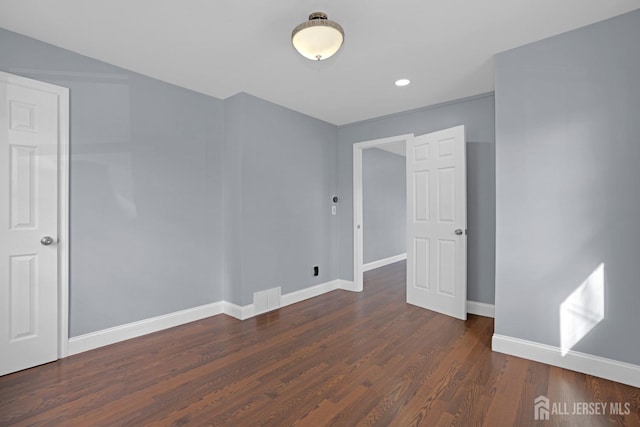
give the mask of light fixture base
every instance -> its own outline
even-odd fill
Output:
[[[310,20],[321,19],[327,20],[328,18],[327,14],[323,12],[319,11],[318,11],[310,14],[308,19]]]
[[[328,58],[335,54],[343,44],[344,38],[344,29],[337,23],[328,19],[327,13],[319,11],[309,14],[309,20],[295,27],[292,33],[292,44],[299,53],[308,59],[320,61]]]

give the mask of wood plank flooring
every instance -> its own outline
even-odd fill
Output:
[[[366,273],[363,293],[336,291],[243,322],[221,315],[81,354],[0,378],[0,426],[180,426],[184,425],[265,426],[346,426],[365,425],[388,426],[519,426],[538,425],[579,426],[640,425],[640,389],[490,351],[493,319],[471,316],[464,322],[405,304],[405,262],[401,262]],[[631,412],[627,415],[552,415],[550,421],[534,421],[533,400],[542,394],[557,402],[566,402],[570,412],[574,402],[628,402]]]

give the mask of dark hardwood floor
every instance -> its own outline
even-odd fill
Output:
[[[170,425],[289,426],[419,425],[430,426],[524,426],[533,425],[600,426],[617,425],[640,426],[640,389],[490,351],[493,319],[471,316],[464,322],[408,305],[404,303],[405,262],[367,272],[363,294],[335,291],[244,322],[221,315],[85,353],[0,378],[0,426],[54,425],[61,426],[166,426]],[[551,415],[550,421],[534,421],[534,398],[544,394],[555,402],[566,402],[569,412],[574,402],[629,402],[630,415]]]

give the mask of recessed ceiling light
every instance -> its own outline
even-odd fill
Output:
[[[395,83],[396,86],[401,87],[406,86],[410,84],[410,80],[408,79],[398,79],[400,80],[396,80]]]

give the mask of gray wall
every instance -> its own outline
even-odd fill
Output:
[[[398,255],[406,252],[406,157],[376,148],[363,149],[362,165],[363,187],[362,191],[363,209],[363,259],[365,264]]]
[[[222,101],[164,83],[4,30],[0,29],[0,70],[70,88],[71,123],[70,208],[70,335],[74,336],[219,300],[223,294],[221,283],[222,259],[222,172],[223,108]]]
[[[605,318],[573,348],[577,351],[640,365],[640,331],[637,320],[640,297],[640,228],[638,222],[640,213],[640,63],[640,10],[501,54],[496,57],[497,174],[497,206],[496,333],[555,346],[560,346],[559,306],[603,262],[605,271]]]
[[[340,198],[338,239],[339,249],[339,279],[353,280],[353,245],[352,190],[353,186],[352,171],[352,144],[359,142],[411,133],[419,135],[463,124],[466,126],[467,146],[467,222],[469,231],[468,240],[468,300],[494,304],[495,226],[495,169],[494,98],[492,93],[481,96],[343,126],[339,128],[338,163],[338,190]]]
[[[336,237],[337,217],[330,214],[331,198],[337,191],[336,165],[337,127],[242,93],[223,102],[0,29],[0,70],[71,88],[71,220],[70,335],[74,336],[224,299],[242,305],[252,303],[252,292],[280,286],[285,294],[337,278]],[[320,275],[312,278],[312,265],[320,266]]]
[[[253,292],[280,286],[284,294],[336,279],[335,236],[338,216],[331,216],[331,198],[336,192],[337,181],[336,174],[337,128],[330,124],[273,104],[247,94],[242,93],[225,100],[226,135],[225,192],[225,230],[230,248],[226,262],[229,274],[225,286],[225,300],[244,306],[252,302]],[[316,264],[320,269],[319,277],[312,277],[312,268]]]
[[[171,85],[1,29],[0,30],[0,70],[68,87],[71,95],[71,222],[70,333],[71,337],[224,299],[240,305],[251,303],[253,292],[281,285],[284,294],[339,278],[350,279],[352,262],[351,196],[351,143],[409,132],[419,134],[465,123],[468,128],[470,230],[469,285],[470,299],[493,303],[493,99],[491,95],[337,128],[335,126],[242,93],[223,101]],[[331,197],[339,194],[338,216],[331,216]],[[320,265],[320,276],[312,277],[311,266]]]

